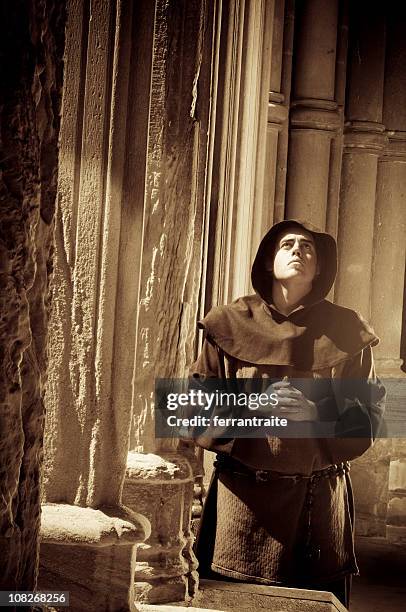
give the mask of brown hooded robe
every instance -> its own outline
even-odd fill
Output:
[[[333,238],[302,222],[284,221],[272,227],[260,244],[252,269],[252,282],[256,293],[239,299],[229,305],[213,308],[198,325],[205,330],[205,341],[201,354],[191,368],[191,375],[202,380],[209,378],[235,379],[242,378],[289,378],[325,381],[303,393],[317,404],[319,421],[331,421],[339,425],[340,436],[335,438],[280,438],[273,436],[258,438],[230,438],[225,430],[220,437],[207,430],[197,437],[196,444],[218,453],[218,461],[204,507],[196,549],[202,577],[213,571],[224,576],[249,582],[309,587],[315,584],[331,582],[358,571],[353,547],[353,500],[347,465],[322,478],[309,479],[330,466],[343,464],[362,455],[371,445],[382,415],[385,391],[375,374],[371,347],[379,341],[368,324],[354,311],[334,304],[325,299],[334,282],[337,266],[336,244]],[[293,226],[309,231],[313,236],[321,270],[302,304],[286,317],[272,306],[272,279],[269,262],[273,260],[277,235]],[[258,482],[255,470],[266,470],[276,478]],[[344,383],[351,379],[357,380],[357,396],[352,396],[354,388]]]

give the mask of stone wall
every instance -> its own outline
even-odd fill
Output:
[[[1,145],[2,173],[1,177],[0,266],[0,466],[0,588],[5,589],[34,589],[36,584],[38,557],[38,538],[40,523],[40,475],[42,464],[44,416],[43,398],[46,375],[46,349],[49,308],[49,283],[52,265],[53,223],[57,175],[57,150],[64,37],[64,3],[52,0],[26,0],[1,4],[0,36],[2,72],[1,83]]]

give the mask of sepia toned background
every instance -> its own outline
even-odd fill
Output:
[[[1,357],[0,418],[2,588],[34,588],[39,568],[39,587],[70,590],[73,609],[133,609],[134,602],[161,603],[186,600],[196,591],[198,578],[192,543],[204,496],[202,457],[178,441],[154,439],[153,396],[155,378],[184,377],[200,346],[195,322],[212,307],[251,292],[250,267],[261,237],[274,222],[293,217],[310,221],[338,238],[339,272],[330,299],[361,312],[382,339],[375,353],[378,374],[383,378],[403,379],[406,348],[405,302],[406,211],[406,8],[393,0],[374,7],[367,1],[319,0],[32,0],[1,8],[5,33],[1,42],[5,68],[1,105],[3,160],[0,248]],[[383,438],[353,466],[358,534],[379,542],[406,546],[406,441]],[[401,383],[390,386],[389,406],[402,424],[404,400]]]

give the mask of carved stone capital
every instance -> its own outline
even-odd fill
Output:
[[[329,133],[333,136],[340,128],[340,115],[338,106],[336,102],[332,101],[317,99],[300,99],[292,102],[290,111],[291,127],[292,131],[305,129],[310,130],[316,130]]]
[[[373,153],[371,154],[381,155],[385,149],[388,141],[384,125],[376,122],[366,121],[352,121],[345,123],[344,130],[344,152]]]

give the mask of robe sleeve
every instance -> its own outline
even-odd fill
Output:
[[[224,364],[220,349],[211,339],[208,335],[204,341],[202,350],[197,359],[191,366],[189,372],[189,376],[192,378],[200,378],[204,379],[209,378],[220,378],[225,377],[224,370]]]
[[[372,444],[377,435],[384,436],[384,424],[383,420],[386,392],[384,386],[376,375],[371,347],[368,346],[349,360],[333,368],[331,382],[334,397],[318,406],[320,420],[330,420],[335,421],[335,439],[330,441],[329,446],[333,455],[331,459],[333,463],[352,460],[362,455]]]
[[[221,388],[222,385],[233,384],[231,380],[226,381],[224,358],[223,352],[209,336],[206,336],[201,352],[196,360],[191,366],[189,372],[189,388],[200,389],[205,392],[209,392]],[[234,440],[227,432],[227,427],[210,427],[194,428],[191,432],[191,436],[197,445],[207,450],[218,452],[230,453]],[[228,416],[223,409],[214,405],[210,411],[199,411],[202,416],[213,417],[216,413],[220,416]],[[210,379],[217,379],[214,384],[210,385]]]

